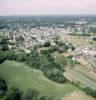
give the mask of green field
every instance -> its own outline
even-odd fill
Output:
[[[29,88],[33,88],[37,90],[46,95],[59,96],[65,96],[65,95],[74,91],[78,91],[78,87],[77,89],[74,85],[69,84],[71,83],[62,84],[58,84],[49,80],[45,77],[41,71],[33,69],[29,67],[22,63],[20,63],[13,61],[7,61],[9,60],[6,61],[2,64],[0,66],[0,77],[5,79],[7,82],[9,87],[13,87],[12,86],[19,88],[24,91]]]

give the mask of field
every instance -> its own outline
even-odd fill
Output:
[[[45,77],[41,71],[33,69],[27,66],[22,63],[18,63],[14,61],[7,61],[9,60],[6,61],[2,64],[0,66],[0,77],[5,79],[7,82],[9,87],[13,87],[11,86],[17,87],[24,91],[29,88],[33,88],[37,90],[46,95],[61,96],[59,97],[63,96],[62,97],[73,92],[74,91],[79,91],[78,88],[77,88],[73,85],[72,85],[69,83],[62,84],[58,84],[49,80]]]
[[[87,40],[87,38],[82,36],[70,36],[70,42],[75,45],[80,46],[85,46],[90,44]]]
[[[56,62],[60,64],[63,63],[64,63],[65,59],[64,61],[64,55],[62,53],[60,54],[57,52],[53,53],[52,55],[55,59]]]
[[[84,87],[89,87],[93,89],[96,89],[96,75],[93,71],[91,67],[92,66],[89,66],[84,60],[86,59],[82,59],[82,58],[81,56],[82,61],[79,62],[82,64],[77,64],[73,66],[75,67],[68,67],[70,66],[70,60],[68,60],[68,63],[69,65],[65,66],[65,70],[66,70],[64,74],[64,75],[67,79],[76,83],[79,82],[81,86],[81,87],[86,88]],[[52,55],[55,57],[56,62],[57,62],[61,64],[63,64],[64,60],[64,56],[63,55],[56,52]]]
[[[86,66],[76,66],[72,69],[66,70],[65,74],[64,72],[65,77],[66,77],[70,80],[76,82],[80,82],[80,85],[85,88],[85,87],[89,87],[93,89],[96,89],[96,75],[94,74],[89,70],[88,69]]]
[[[64,100],[96,100],[90,96],[88,96],[82,92],[81,91],[79,92],[74,92],[70,94],[63,98],[61,99]]]

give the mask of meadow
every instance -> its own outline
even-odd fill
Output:
[[[23,63],[19,63],[15,61],[10,61],[8,60],[6,61],[0,65],[0,77],[4,79],[5,79],[8,84],[9,89],[11,87],[15,87],[21,89],[22,91],[26,91],[28,88],[32,88],[37,90],[41,93],[45,94],[46,95],[50,95],[60,97],[66,96],[64,95],[69,94],[73,92],[74,91],[79,91],[79,89],[70,83],[60,84],[47,79],[43,74],[41,71],[34,69],[33,69],[28,66],[27,66]]]

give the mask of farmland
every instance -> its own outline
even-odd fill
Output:
[[[88,96],[82,92],[81,91],[79,92],[74,92],[68,95],[61,100],[77,100],[78,97],[78,100],[94,100],[94,98],[93,98],[89,96]]]
[[[81,87],[86,88],[86,87],[89,87],[93,89],[96,89],[96,79],[95,76],[94,76],[95,74],[93,74],[91,71],[87,70],[87,68],[84,68],[85,66],[82,67],[82,66],[76,66],[76,67],[74,67],[73,69],[70,69],[65,72],[64,74],[66,77],[69,78],[69,80],[74,81],[74,82],[79,82],[79,83]],[[86,69],[86,70],[85,70]]]

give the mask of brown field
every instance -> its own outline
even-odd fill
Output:
[[[70,36],[70,42],[75,45],[84,46],[89,45],[89,43],[86,38],[87,37],[77,36]]]
[[[96,82],[96,75],[92,70],[87,67],[83,66],[78,66],[73,68],[80,73],[88,78],[93,81]]]
[[[85,66],[80,66],[79,65],[75,66],[75,67],[71,69],[67,69],[64,74],[64,75],[69,81],[77,83],[78,81],[80,84],[80,86],[86,88],[84,87],[89,87],[93,89],[96,89],[96,74],[94,74],[94,72],[87,67]]]
[[[96,100],[90,96],[89,96],[84,93],[80,91],[81,92],[74,92],[68,95],[61,99],[64,100]]]

